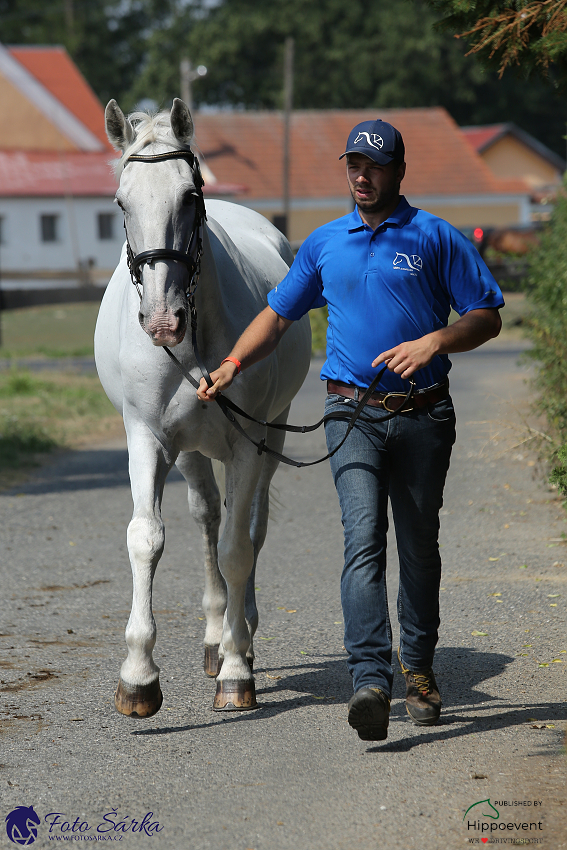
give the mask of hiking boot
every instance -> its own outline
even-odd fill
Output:
[[[406,683],[406,711],[417,725],[435,725],[439,720],[442,703],[432,668],[423,672],[412,672],[402,664],[399,648],[398,651],[398,658]]]
[[[390,700],[383,691],[378,688],[371,688],[363,687],[353,695],[348,704],[348,721],[351,727],[357,731],[360,738],[365,741],[380,741],[386,739],[389,720]]]

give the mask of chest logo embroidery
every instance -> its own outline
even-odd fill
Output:
[[[421,271],[423,267],[423,262],[422,258],[415,254],[409,255],[402,253],[396,252],[396,255],[393,261],[393,267],[400,270],[409,271]]]

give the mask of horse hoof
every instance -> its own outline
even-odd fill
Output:
[[[223,680],[217,682],[217,689],[213,705],[213,710],[218,711],[241,711],[255,709],[257,705],[254,679],[248,680]]]
[[[163,698],[158,679],[148,685],[138,685],[134,686],[128,685],[120,679],[116,690],[114,699],[116,708],[118,712],[129,717],[140,718],[150,717],[158,712],[163,702]]]
[[[218,645],[214,646],[205,645],[204,660],[204,671],[207,676],[214,678],[217,676],[220,671],[222,665],[222,661],[219,657],[219,649]]]

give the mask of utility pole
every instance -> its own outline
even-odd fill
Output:
[[[207,75],[207,69],[205,65],[200,65],[195,69],[193,69],[189,58],[185,57],[180,61],[180,82],[181,98],[188,107],[190,112],[193,112],[192,83],[196,80]]]
[[[290,227],[290,140],[291,118],[293,106],[293,96],[294,44],[294,38],[288,36],[285,41],[284,68],[284,123],[283,146],[283,226],[282,231],[289,239]]]

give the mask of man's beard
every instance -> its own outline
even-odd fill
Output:
[[[356,197],[354,187],[348,185],[354,202],[357,207],[364,212],[371,214],[379,212],[389,207],[392,202],[399,196],[399,184],[392,187],[390,191],[383,191],[377,195],[375,199],[371,201],[361,201]]]

